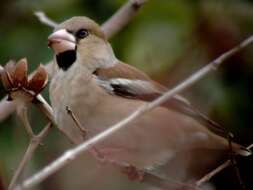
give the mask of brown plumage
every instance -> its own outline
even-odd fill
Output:
[[[133,67],[123,63],[116,58],[110,45],[104,37],[100,28],[95,22],[85,17],[74,17],[60,24],[49,38],[50,44],[55,53],[56,59],[56,70],[50,86],[50,96],[56,120],[59,126],[75,139],[77,143],[83,142],[83,137],[66,111],[66,105],[70,108],[88,132],[87,138],[91,137],[123,119],[148,101],[152,101],[163,93],[166,88],[150,79],[147,75]],[[193,108],[189,101],[179,96],[176,96],[163,105],[147,113],[131,124],[125,129],[114,134],[96,146],[100,151],[105,153],[108,158],[121,162],[127,162],[139,168],[149,168],[171,179],[178,180],[184,183],[192,182],[200,177],[217,165],[219,161],[227,155],[228,145],[227,140],[211,132],[208,128],[218,133],[223,133],[218,124],[212,121],[198,111]],[[233,150],[239,154],[250,154],[239,145],[233,144]],[[62,59],[67,56],[73,56],[69,59]]]
[[[130,98],[138,99],[150,102],[162,95],[162,94],[169,89],[154,81],[147,75],[141,71],[133,67],[122,62],[120,62],[109,68],[99,68],[92,73],[102,80],[108,80],[121,78],[124,79],[141,80],[150,82],[154,87],[153,91],[145,92],[141,93],[141,89],[139,89],[140,94],[132,94],[126,93],[127,88],[121,88],[119,93],[117,95]],[[224,137],[227,135],[223,127],[222,127],[217,123],[213,121],[193,107],[190,102],[181,96],[178,95],[166,101],[165,103],[161,105],[169,109],[173,109],[179,112],[190,116],[196,119],[207,127],[215,133]]]

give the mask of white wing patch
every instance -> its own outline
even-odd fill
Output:
[[[97,82],[99,86],[100,86],[110,93],[111,95],[113,92],[113,88],[110,83],[109,81],[100,79],[95,75],[93,75],[93,76]]]
[[[135,80],[119,78],[115,78],[107,80],[105,79],[103,80],[96,76],[94,76],[98,84],[110,93],[113,94],[114,94],[116,88],[120,89],[123,93],[125,90],[127,96],[128,95],[130,94],[135,95],[142,95],[154,93],[161,93],[153,84],[148,81],[139,80]]]
[[[127,91],[133,94],[140,95],[144,94],[157,93],[159,92],[154,86],[153,84],[147,81],[139,80],[133,80],[127,79],[118,78],[114,79],[111,79],[110,82],[113,85],[120,85],[126,88]]]

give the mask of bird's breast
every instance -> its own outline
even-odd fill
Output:
[[[74,65],[66,71],[60,70],[56,73],[52,79],[50,86],[49,92],[50,94],[50,98],[52,105],[56,121],[59,126],[60,127],[67,130],[67,132],[76,134],[76,136],[79,136],[75,128],[75,124],[71,116],[67,113],[66,107],[70,108],[70,109],[76,116],[80,121],[81,123],[85,123],[85,119],[89,118],[92,111],[100,101],[101,92],[99,88],[94,84],[94,80],[91,74],[87,72],[84,68],[77,66],[79,65]]]

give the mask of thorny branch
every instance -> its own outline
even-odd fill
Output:
[[[82,153],[86,151],[92,147],[96,144],[104,140],[117,131],[122,129],[145,113],[152,110],[177,94],[188,88],[195,83],[201,79],[210,72],[217,69],[218,66],[233,55],[241,50],[253,42],[253,35],[243,41],[238,45],[230,50],[224,53],[220,56],[189,77],[175,87],[168,91],[166,93],[155,100],[142,106],[134,112],[124,119],[109,128],[83,143],[70,150],[66,151],[62,156],[57,159],[40,171],[31,177],[26,180],[19,186],[15,190],[23,189],[27,189],[32,187],[41,182],[54,173],[59,170],[72,161]],[[201,183],[199,181],[198,184],[201,184],[205,181],[202,180]]]

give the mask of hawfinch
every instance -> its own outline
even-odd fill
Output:
[[[74,17],[58,25],[48,39],[49,45],[54,52],[54,74],[50,86],[50,96],[55,118],[59,127],[79,143],[99,133],[128,116],[145,103],[153,100],[165,92],[167,88],[150,79],[147,75],[135,68],[118,60],[99,25],[87,17]],[[213,169],[222,158],[226,158],[228,151],[228,141],[220,135],[224,134],[221,127],[193,108],[185,98],[177,95],[159,107],[143,115],[137,120],[122,130],[118,131],[102,142],[96,145],[96,149],[110,159],[131,164],[137,168],[155,170],[159,171],[160,175],[186,183],[192,182]],[[70,109],[87,133],[84,137],[65,107]],[[250,154],[241,146],[233,143],[233,151],[237,154]]]

